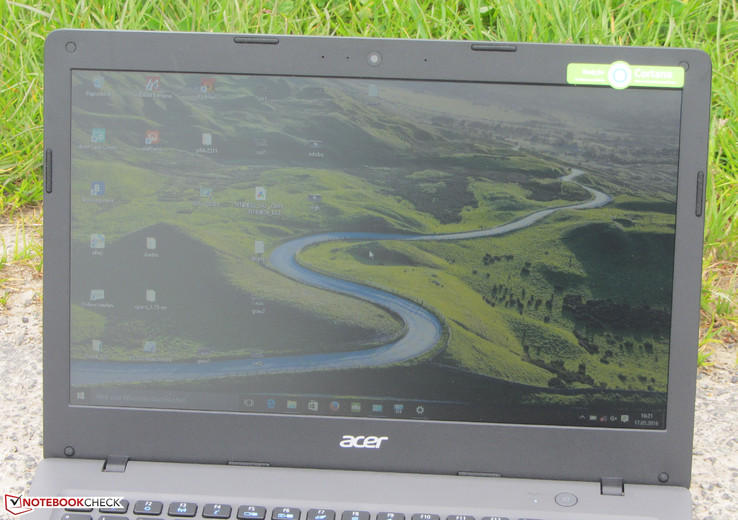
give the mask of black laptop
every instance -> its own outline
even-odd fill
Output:
[[[711,68],[707,55],[695,50],[479,42],[62,30],[47,39],[45,80],[44,453],[31,493],[35,497],[118,497],[114,503],[69,500],[56,509],[34,508],[33,516],[58,520],[209,518],[249,520],[685,520],[692,517],[689,491]]]

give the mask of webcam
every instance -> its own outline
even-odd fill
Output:
[[[370,66],[377,66],[381,63],[382,59],[382,57],[380,53],[376,51],[372,51],[368,53],[367,57],[367,61]]]

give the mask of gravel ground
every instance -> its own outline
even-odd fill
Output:
[[[27,493],[36,465],[42,457],[42,335],[41,278],[32,267],[14,266],[6,267],[0,274],[0,298],[7,295],[7,302],[0,310],[0,400],[0,493],[20,494]],[[698,372],[692,487],[694,520],[736,520],[738,514],[738,463],[738,348],[737,344],[717,345],[711,359],[714,365]],[[7,255],[11,259],[17,225],[1,220],[0,230]]]

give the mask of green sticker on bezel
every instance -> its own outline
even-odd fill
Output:
[[[661,88],[684,88],[684,69],[680,67],[637,65],[631,65],[623,61],[617,61],[611,64],[570,63],[567,68],[567,83],[575,85],[595,85],[610,86],[616,89],[624,89],[630,86]]]

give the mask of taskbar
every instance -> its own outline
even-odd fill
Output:
[[[657,430],[665,429],[665,411],[658,406],[644,407],[609,407],[589,408],[550,405],[520,405],[508,406],[492,403],[486,406],[478,403],[470,403],[385,397],[275,394],[240,394],[208,392],[168,391],[146,389],[122,389],[91,387],[73,388],[70,397],[70,405],[122,408],[143,408],[167,410],[186,410],[212,412],[232,412],[294,416],[339,417],[345,418],[425,420],[437,421],[531,425],[620,429]]]

